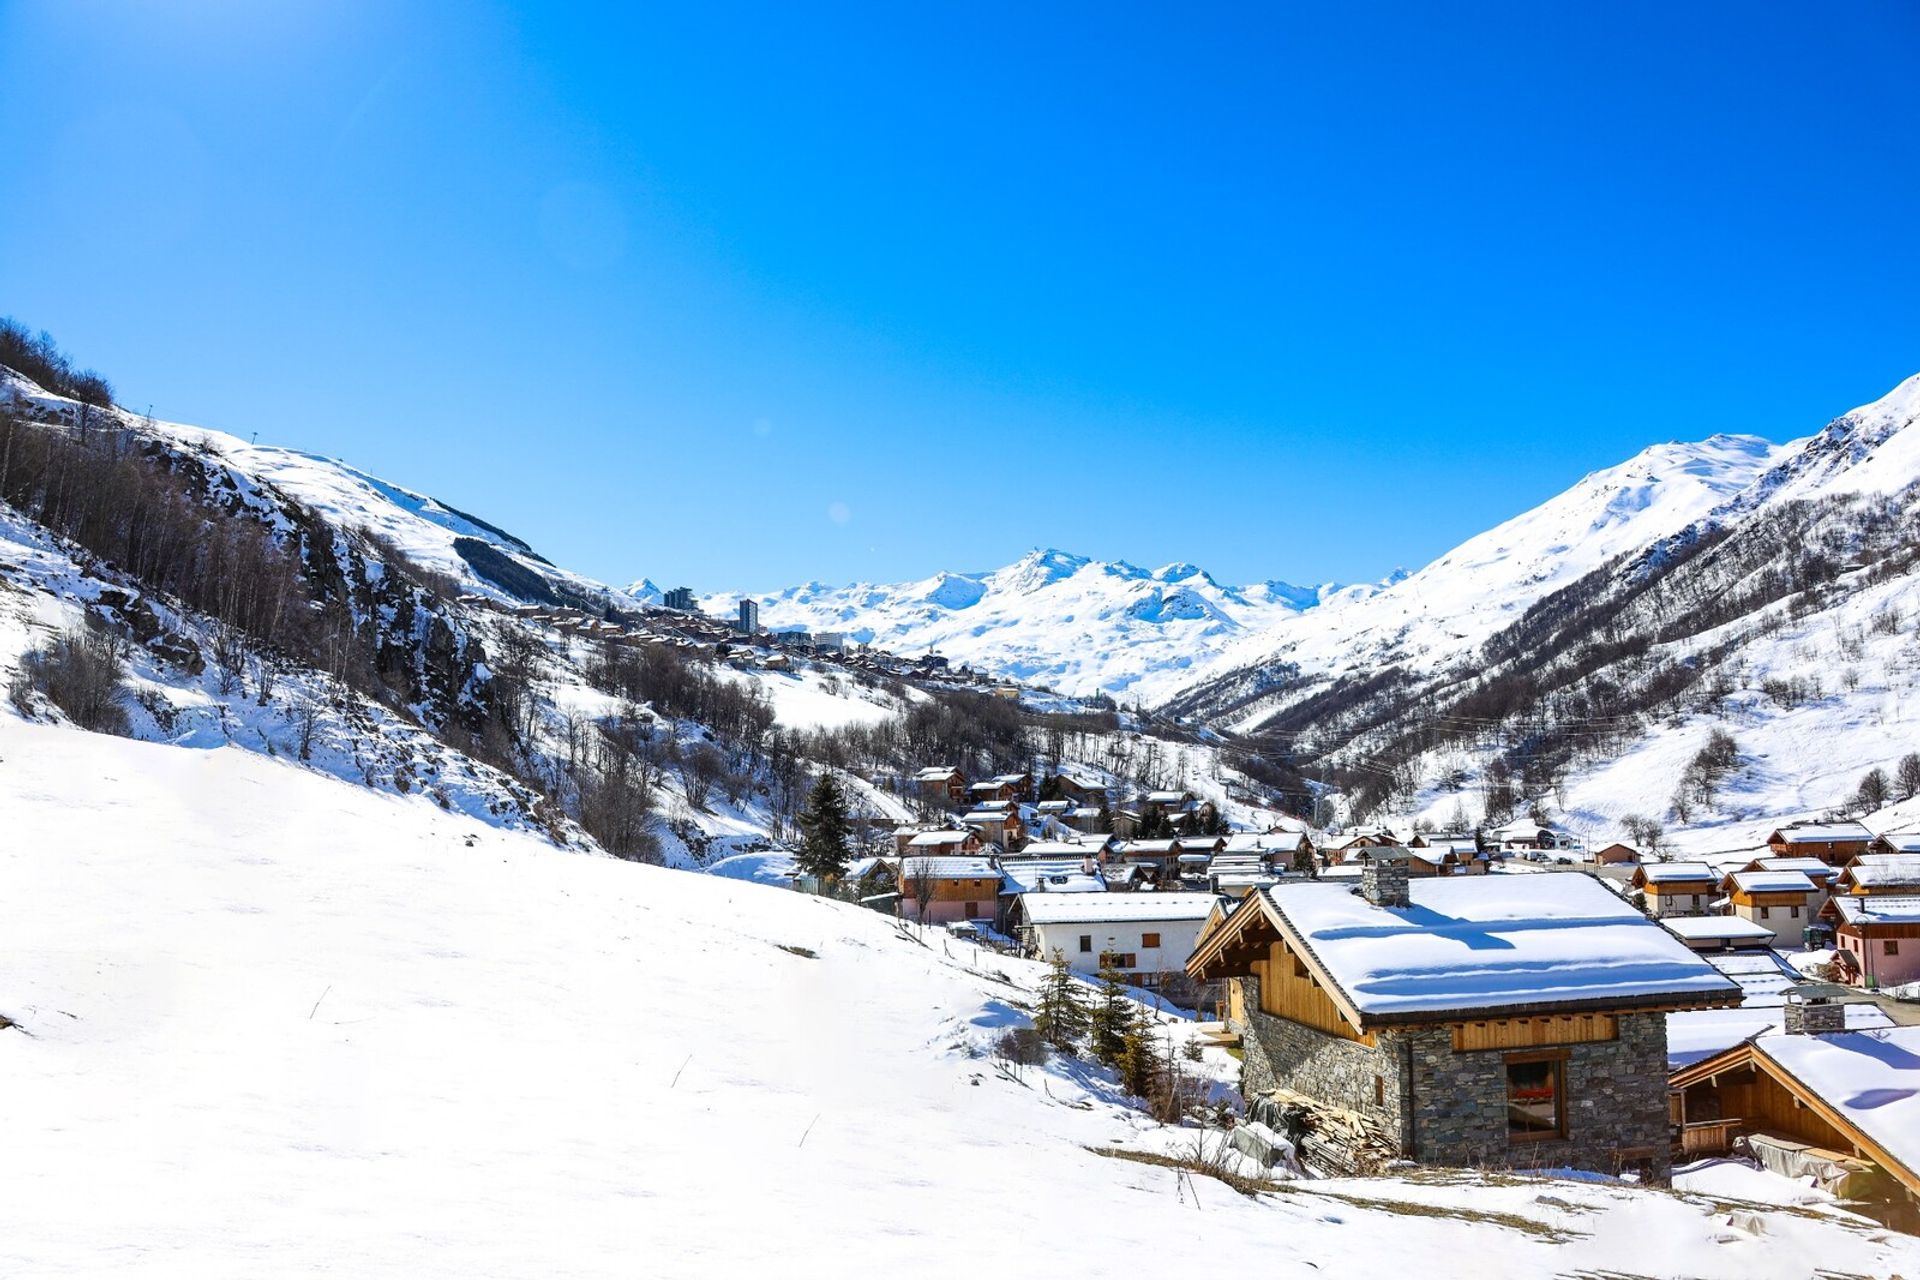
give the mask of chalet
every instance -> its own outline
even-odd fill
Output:
[[[1838,894],[1864,896],[1876,894],[1897,894],[1906,895],[1920,893],[1920,854],[1868,854],[1856,858],[1839,871],[1835,879],[1833,893]]]
[[[1574,847],[1576,843],[1572,837],[1545,824],[1529,820],[1509,824],[1492,831],[1489,836],[1505,849],[1539,851],[1569,849]]]
[[[900,854],[943,855],[969,855],[979,852],[982,839],[976,831],[963,829],[953,830],[929,830],[902,828],[896,832],[896,847]]]
[[[1380,847],[1397,847],[1398,839],[1392,832],[1383,827],[1359,829],[1329,838],[1325,848],[1325,856],[1330,864],[1342,863],[1361,850]]]
[[[1096,777],[1068,767],[1062,767],[1054,776],[1059,795],[1080,805],[1097,807],[1107,799],[1107,786]]]
[[[1150,988],[1161,986],[1166,975],[1184,975],[1186,958],[1193,950],[1201,928],[1217,899],[1212,893],[1171,892],[1147,894],[1038,894],[1026,896],[1022,904],[1029,953],[1046,959],[1058,950],[1075,971],[1090,974],[1110,963],[1133,985]]]
[[[1184,790],[1158,790],[1149,792],[1138,801],[1143,812],[1166,816],[1179,812],[1185,812],[1197,802],[1192,792]]]
[[[1170,884],[1177,875],[1178,842],[1174,838],[1150,840],[1124,840],[1112,845],[1111,856],[1141,869],[1148,880],[1156,884]]]
[[[1821,887],[1823,894],[1831,893],[1833,883],[1840,873],[1839,869],[1816,857],[1786,857],[1762,856],[1752,860],[1742,869],[1752,871],[1796,871],[1806,875],[1812,882]]]
[[[1836,894],[1821,908],[1820,918],[1834,933],[1835,961],[1848,983],[1872,989],[1920,980],[1920,894],[1840,894]]]
[[[976,856],[915,855],[902,859],[899,874],[901,915],[923,924],[944,924],[964,920],[994,921],[998,913],[1002,875],[990,859]]]
[[[1868,844],[1866,853],[1870,855],[1886,855],[1907,854],[1920,855],[1920,833],[1885,833],[1876,836]]]
[[[1208,885],[1216,894],[1234,899],[1242,897],[1251,891],[1278,883],[1280,879],[1274,872],[1268,859],[1259,854],[1223,852],[1212,859],[1207,869]]]
[[[1335,1123],[1310,1122],[1304,1154],[1330,1172],[1366,1167],[1371,1152],[1437,1165],[1580,1168],[1615,1174],[1630,1168],[1663,1182],[1670,1171],[1665,1014],[1673,1009],[1732,1006],[1739,988],[1596,880],[1582,875],[1518,876],[1469,883],[1456,878],[1408,879],[1403,861],[1379,857],[1364,866],[1360,885],[1305,882],[1253,892],[1201,939],[1187,967],[1195,979],[1228,981],[1227,1007],[1244,1052],[1243,1087],[1256,1116],[1330,1112]]]
[[[982,839],[1012,848],[1025,842],[1026,829],[1017,805],[1010,801],[997,801],[978,805],[959,819],[963,825],[980,832]]]
[[[1736,1138],[1769,1168],[1817,1183],[1836,1194],[1866,1201],[1865,1211],[1895,1227],[1909,1231],[1920,1225],[1920,1095],[1914,1087],[1914,1073],[1920,1069],[1920,1026],[1846,1031],[1834,988],[1811,985],[1789,995],[1783,1033],[1761,1035],[1686,1066],[1671,1075],[1672,1116],[1688,1158],[1729,1151]]]
[[[1738,916],[1720,915],[1669,915],[1661,918],[1660,923],[1691,949],[1700,952],[1714,952],[1738,950],[1769,950],[1776,942],[1776,935],[1771,927]]]
[[[1775,856],[1815,856],[1832,865],[1842,865],[1866,851],[1873,834],[1858,822],[1799,822],[1777,829],[1768,837],[1767,845]]]
[[[1672,915],[1705,915],[1717,891],[1719,877],[1705,862],[1660,862],[1640,864],[1630,883],[1642,896],[1648,914],[1657,918]]]
[[[1730,915],[1768,929],[1773,939],[1772,945],[1795,947],[1802,945],[1805,931],[1826,898],[1825,891],[1803,872],[1790,870],[1744,870],[1728,874],[1720,888],[1728,899]]]
[[[1064,825],[1083,833],[1095,833],[1102,832],[1105,825],[1110,823],[1112,816],[1106,808],[1081,804],[1068,810],[1061,819]]]
[[[1633,847],[1619,842],[1613,842],[1594,852],[1591,860],[1602,865],[1632,865],[1640,862],[1640,852]]]
[[[943,807],[960,805],[967,800],[968,785],[964,773],[954,766],[934,766],[922,769],[913,777],[922,802]]]

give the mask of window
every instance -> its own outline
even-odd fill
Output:
[[[1161,935],[1155,931],[1151,933],[1143,933],[1141,943],[1142,949],[1158,949],[1161,944]]]
[[[1379,1107],[1384,1107],[1385,1101],[1384,1077],[1378,1074],[1374,1075],[1374,1106]]]
[[[1089,953],[1093,951],[1092,935],[1080,935],[1078,939],[1078,949],[1080,953]]]
[[[1564,1113],[1565,1054],[1557,1053],[1516,1053],[1506,1059],[1506,1092],[1509,1141],[1525,1141],[1552,1139],[1564,1136]]]
[[[1794,906],[1790,908],[1790,918],[1795,919],[1800,918],[1800,907]]]
[[[1898,955],[1898,941],[1889,939],[1883,942],[1883,954],[1890,956]]]
[[[1761,919],[1770,919],[1770,907],[1766,906],[1762,906],[1760,909],[1760,915]]]
[[[1110,967],[1121,970],[1133,970],[1136,966],[1136,955],[1132,953],[1103,952],[1100,957],[1100,967]]]
[[[974,919],[978,917],[979,913],[978,903],[974,901],[967,901],[964,906],[965,919]]]

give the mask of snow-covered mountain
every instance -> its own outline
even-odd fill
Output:
[[[816,583],[756,596],[766,625],[843,632],[858,641],[905,653],[931,650],[994,674],[1084,695],[1103,691],[1128,702],[1161,703],[1230,672],[1247,669],[1252,693],[1269,685],[1398,663],[1432,666],[1477,646],[1539,599],[1614,557],[1671,536],[1742,491],[1785,456],[1786,449],[1756,437],[1720,435],[1701,442],[1657,444],[1619,465],[1593,473],[1560,495],[1466,542],[1414,574],[1396,573],[1381,583],[1303,588],[1279,581],[1225,587],[1194,564],[1176,564],[1153,570],[1051,550],[1036,550],[1009,566],[987,573],[943,573],[909,584],[832,586]],[[731,614],[736,595],[720,593],[703,602],[710,612]],[[637,596],[652,587],[641,582],[628,590]]]
[[[1196,565],[1173,564],[1154,570],[1047,549],[1036,550],[1002,569],[981,573],[943,572],[912,584],[832,586],[816,583],[757,596],[763,625],[843,632],[856,641],[907,654],[929,651],[1000,676],[1083,695],[1106,692],[1128,702],[1151,702],[1184,680],[1194,664],[1239,638],[1314,607],[1323,591],[1273,581],[1247,586],[1224,586]],[[710,612],[730,613],[737,596],[721,593],[704,602]]]
[[[1687,528],[1747,489],[1795,449],[1751,436],[1717,435],[1698,443],[1658,443],[1616,466],[1589,474],[1564,492],[1460,545],[1418,571],[1380,586],[1357,586],[1328,594],[1319,607],[1240,637],[1214,655],[1187,686],[1213,685],[1175,698],[1182,710],[1201,710],[1236,727],[1254,728],[1264,714],[1328,679],[1395,666],[1418,672],[1433,672],[1464,658],[1542,599],[1616,557],[1642,550]]]

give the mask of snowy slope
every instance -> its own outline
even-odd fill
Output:
[[[1197,566],[1176,563],[1151,571],[1121,562],[1100,561],[1051,549],[1034,551],[1009,566],[987,573],[943,573],[909,584],[832,587],[816,583],[758,596],[764,625],[846,633],[853,640],[908,655],[934,650],[953,662],[1080,696],[1104,691],[1128,701],[1156,701],[1161,691],[1181,681],[1192,664],[1235,638],[1312,607],[1320,592],[1275,581],[1242,587],[1221,585]],[[721,593],[704,602],[709,612],[731,614],[736,595]]]
[[[1292,695],[1257,698],[1276,670],[1286,671],[1290,681],[1312,681],[1399,664],[1414,672],[1429,673],[1469,657],[1487,638],[1519,618],[1532,604],[1614,558],[1639,551],[1690,526],[1739,494],[1794,449],[1750,436],[1717,435],[1701,442],[1656,444],[1618,466],[1595,472],[1548,501],[1473,538],[1418,571],[1382,587],[1356,586],[1332,593],[1318,607],[1240,638],[1210,659],[1205,669],[1220,685],[1215,690],[1189,690],[1175,704],[1203,709],[1231,704],[1231,724],[1239,729],[1252,728]]]
[[[0,954],[0,1090],[10,1103],[0,1272],[15,1275],[657,1276],[975,1274],[986,1260],[1014,1256],[1039,1274],[1119,1274],[1184,1251],[1235,1274],[1386,1274],[1417,1257],[1432,1276],[1612,1274],[1765,1277],[1914,1274],[1917,1242],[1815,1211],[1760,1211],[1756,1227],[1729,1226],[1727,1202],[1585,1182],[1461,1178],[1317,1182],[1257,1198],[1087,1149],[1179,1152],[1196,1132],[1158,1128],[1119,1104],[1102,1074],[1064,1066],[1002,1076],[979,1049],[1018,1019],[1031,967],[996,959],[970,972],[968,946],[922,945],[872,913],[749,884],[554,853],[537,842],[233,750],[193,751],[26,725],[0,711],[0,773],[10,837],[0,848],[10,916]]]
[[[600,600],[627,609],[658,600],[639,594],[648,584],[638,584],[632,596],[552,565],[521,540],[503,530],[427,496],[380,479],[340,461],[300,450],[248,442],[223,432],[182,424],[157,421],[114,409],[111,420],[137,439],[150,439],[223,475],[240,499],[264,510],[276,509],[275,497],[292,498],[341,531],[365,531],[391,544],[412,561],[458,581],[467,590],[498,599],[560,599],[572,604]],[[78,403],[48,392],[13,371],[0,367],[0,405],[32,406],[45,418],[76,419]],[[456,548],[459,542],[483,543],[532,581],[544,584],[547,595],[517,591],[477,570],[474,561]]]

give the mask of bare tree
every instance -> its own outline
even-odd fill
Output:
[[[1895,782],[1899,798],[1903,800],[1911,799],[1920,794],[1920,753],[1908,753],[1897,763]]]

